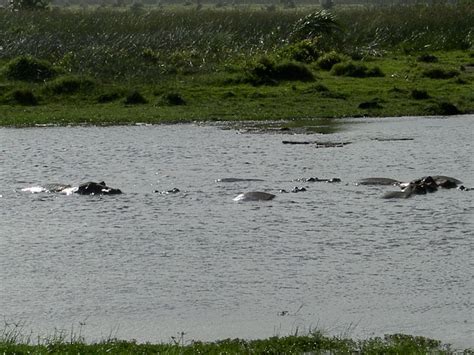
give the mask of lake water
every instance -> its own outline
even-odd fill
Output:
[[[459,347],[474,347],[473,289],[474,191],[447,190],[403,200],[384,200],[380,196],[396,187],[354,185],[359,178],[378,176],[407,180],[433,174],[453,176],[474,188],[474,115],[446,118],[345,119],[345,130],[327,135],[252,134],[201,125],[100,127],[0,128],[0,318],[21,323],[24,330],[49,336],[59,330],[83,334],[90,342],[110,337],[166,342],[184,332],[184,339],[216,340],[229,337],[258,338],[321,329],[329,335],[345,335],[360,338],[399,332],[436,338]],[[87,181],[106,181],[110,186],[122,189],[125,194],[105,197],[23,192],[21,188],[55,182],[76,184]],[[241,192],[256,190],[277,194],[273,201],[238,203],[232,199]],[[351,141],[345,147],[316,149],[314,145],[282,145],[283,140]],[[342,183],[295,182],[297,178],[342,178]],[[264,179],[221,184],[214,180],[227,177]],[[280,194],[279,189],[291,190],[295,186],[306,187],[307,192]],[[178,194],[158,194],[153,192],[179,188]]]

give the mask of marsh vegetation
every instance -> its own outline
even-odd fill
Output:
[[[473,31],[474,13],[472,4],[457,5],[373,7],[342,7],[330,13],[309,7],[271,10],[247,7],[205,7],[201,9],[175,6],[144,8],[140,11],[109,7],[84,9],[58,8],[37,12],[0,10],[0,125],[28,125],[38,123],[93,123],[168,122],[198,120],[294,119],[314,117],[413,115],[433,114],[441,102],[447,102],[466,113],[474,111],[474,100],[471,87],[474,72]],[[376,99],[381,105],[361,110],[360,103]],[[308,91],[316,83],[326,86],[326,93]],[[414,90],[430,92],[423,100],[410,94]],[[180,104],[162,104],[172,96],[181,98]],[[135,99],[128,97],[135,92]]]

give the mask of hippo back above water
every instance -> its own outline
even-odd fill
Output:
[[[122,192],[121,190],[116,188],[112,188],[106,185],[104,181],[98,183],[94,182],[87,182],[80,185],[79,186],[74,192],[78,194],[85,195],[110,195],[121,194]]]

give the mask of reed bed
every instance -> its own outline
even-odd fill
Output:
[[[6,9],[0,10],[0,61],[5,61],[25,54],[47,60],[74,74],[87,75],[101,79],[158,80],[164,74],[180,72],[213,72],[226,65],[238,63],[249,58],[272,53],[290,43],[293,26],[301,18],[315,10],[309,7],[299,9],[270,11],[262,9],[234,8],[218,9],[208,8],[198,11],[193,8],[167,7],[138,11],[107,8],[73,10],[57,8],[44,12],[11,12]],[[472,48],[474,33],[474,5],[409,6],[336,9],[334,14],[344,29],[343,36],[332,45],[339,51],[348,53],[361,52],[375,53],[386,51],[450,50]]]

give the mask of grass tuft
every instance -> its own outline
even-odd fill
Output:
[[[422,100],[429,99],[430,97],[430,96],[426,90],[424,90],[412,89],[410,93],[411,98],[415,100]]]
[[[127,105],[133,105],[144,104],[148,103],[148,101],[140,92],[136,91],[132,91],[125,97],[124,104]]]
[[[33,57],[29,56],[22,56],[13,59],[7,63],[4,69],[4,74],[7,79],[11,80],[15,80],[29,82],[39,82],[47,80],[52,78],[56,75],[56,71],[53,69],[52,65],[48,62],[43,60],[39,60]]]
[[[94,81],[90,79],[72,76],[58,78],[51,82],[47,86],[47,90],[56,95],[69,95],[74,94],[80,92],[89,92],[94,89],[95,85],[96,85]]]
[[[186,102],[183,97],[179,93],[175,92],[170,92],[172,93],[163,94],[160,99],[158,104],[160,105],[171,106],[175,106],[186,105]]]
[[[439,102],[437,102],[429,106],[425,109],[426,114],[433,115],[442,116],[457,115],[462,113],[462,111],[454,104],[449,102],[443,101]]]
[[[332,51],[328,53],[326,53],[323,55],[318,59],[317,64],[320,68],[327,71],[331,70],[334,65],[348,60],[348,56],[335,52],[336,51]]]
[[[456,70],[443,68],[431,68],[424,70],[422,73],[422,77],[424,77],[432,79],[449,79],[460,75],[460,72]]]
[[[311,81],[315,79],[313,74],[309,68],[305,64],[297,62],[287,61],[276,63],[271,59],[267,57],[261,57],[254,65],[250,67],[243,81],[255,85],[275,85],[282,81],[300,81],[304,82]]]
[[[372,77],[383,77],[384,75],[380,68],[378,67],[369,68],[365,65],[352,62],[345,63],[339,63],[334,65],[331,70],[331,73],[336,76],[344,76],[361,78]]]
[[[18,90],[14,90],[11,94],[11,98],[14,103],[25,106],[34,106],[38,105],[38,99],[30,89],[16,89]]]

